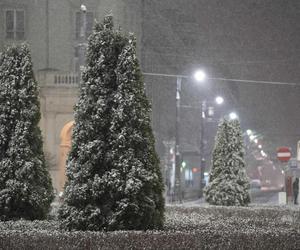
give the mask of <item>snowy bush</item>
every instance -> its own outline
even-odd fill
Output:
[[[5,220],[21,218],[30,219],[42,219],[46,217],[53,197],[53,193],[51,181],[49,173],[48,173],[42,148],[42,139],[41,132],[38,126],[40,118],[40,109],[37,84],[34,78],[30,54],[26,45],[8,47],[0,56],[0,174],[0,220]]]
[[[299,208],[277,207],[239,207],[210,206],[206,207],[194,207],[190,208],[178,207],[166,207],[166,219],[164,229],[160,231],[131,231],[97,232],[84,231],[70,232],[59,229],[59,221],[26,221],[22,220],[14,222],[12,221],[0,222],[0,249],[299,249],[300,245],[300,221],[296,214],[300,212]],[[295,219],[295,223],[289,222],[285,222],[280,219],[285,216],[289,216]]]
[[[91,230],[150,229],[162,227],[164,208],[162,176],[160,171],[159,162],[154,145],[154,139],[151,127],[150,114],[151,108],[145,94],[144,86],[136,55],[136,44],[133,36],[126,37],[118,31],[114,31],[112,17],[107,15],[102,24],[96,24],[94,31],[90,37],[87,55],[87,68],[83,75],[83,81],[80,88],[80,95],[75,110],[75,122],[72,141],[72,146],[67,163],[67,182],[65,188],[65,202],[60,210],[60,218],[64,229]]]
[[[242,206],[247,205],[250,201],[249,186],[249,180],[246,174],[244,158],[244,152],[242,134],[238,120],[228,120],[224,119],[219,125],[212,157],[212,164],[209,183],[205,190],[205,198],[207,202],[214,205],[237,206]]]

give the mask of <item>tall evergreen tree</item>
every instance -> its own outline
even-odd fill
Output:
[[[102,24],[96,24],[94,31],[89,40],[87,56],[87,68],[83,75],[83,80],[80,91],[80,96],[75,109],[75,126],[73,132],[73,142],[67,165],[67,181],[65,189],[65,202],[60,210],[60,216],[63,228],[86,230],[148,229],[161,227],[163,222],[164,202],[162,195],[163,187],[158,158],[154,148],[154,139],[149,119],[150,106],[144,92],[144,88],[135,50],[135,42],[133,38],[127,38],[119,32],[113,30],[113,21],[111,16],[106,16]]]
[[[212,160],[212,167],[210,175],[210,182],[205,190],[206,201],[214,205],[218,205],[233,206],[231,205],[242,206],[246,205],[250,202],[249,187],[249,180],[246,174],[242,133],[239,122],[238,120],[224,120],[219,124]]]
[[[38,96],[38,87],[34,77],[30,53],[27,45],[23,45],[10,47],[0,55],[0,61],[0,216],[1,220],[15,219],[19,218],[32,219],[43,219],[47,215],[53,196],[53,191],[50,176],[46,167],[44,155],[42,149],[42,141],[41,132],[38,125],[40,118],[40,108]]]

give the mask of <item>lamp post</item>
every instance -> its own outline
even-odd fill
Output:
[[[174,191],[174,195],[175,201],[182,203],[182,199],[181,178],[181,162],[180,139],[180,110],[181,88],[182,80],[183,78],[187,79],[191,79],[192,77],[185,75],[162,74],[158,73],[143,73],[143,75],[154,76],[158,76],[176,78],[176,112],[175,117],[176,115],[175,128],[175,172]],[[205,81],[206,77],[205,72],[201,70],[198,70],[194,75],[194,79],[199,82]]]
[[[79,51],[79,65],[80,73],[82,73],[85,62],[85,51],[87,46],[86,41],[86,30],[87,22],[86,17],[87,9],[85,5],[83,3],[80,8],[81,17],[80,20],[80,40],[78,45]]]
[[[203,195],[204,179],[204,175],[206,166],[206,161],[204,151],[205,146],[204,141],[205,128],[204,123],[206,116],[207,106],[207,102],[208,101],[204,100],[201,102],[201,106],[200,125],[200,168],[200,192],[199,197],[202,197]],[[217,96],[215,99],[215,103],[218,105],[220,105],[224,103],[224,98],[220,96]]]
[[[200,191],[199,198],[203,196],[204,179],[205,165],[204,145],[204,128],[205,110],[205,101],[202,101],[201,103],[201,107],[200,124],[200,162]]]
[[[179,76],[177,76],[176,93],[176,114],[175,135],[175,184],[174,191],[175,199],[181,203],[182,203],[181,180],[181,163],[180,142],[180,135],[179,131],[180,125],[180,104],[181,86],[182,78]]]

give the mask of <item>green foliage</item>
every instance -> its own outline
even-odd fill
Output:
[[[45,160],[42,148],[42,141],[41,132],[38,126],[40,118],[40,109],[38,95],[38,87],[34,78],[30,54],[27,45],[9,47],[0,57],[0,163],[0,219],[4,220],[21,218],[30,219],[42,219],[46,217],[53,197],[53,191],[50,177],[45,164]]]
[[[234,205],[241,206],[247,205],[250,201],[249,188],[249,180],[246,175],[244,157],[244,153],[242,133],[239,122],[238,120],[223,120],[219,125],[215,145],[213,152],[211,173],[210,174],[210,181],[205,190],[205,198],[209,204],[230,206]]]
[[[119,32],[113,30],[112,16],[106,16],[102,24],[96,24],[94,31],[89,40],[87,56],[87,68],[83,75],[83,80],[80,91],[80,96],[75,109],[75,125],[73,133],[73,143],[67,164],[67,181],[65,189],[65,202],[60,210],[60,216],[63,228],[85,230],[124,230],[160,228],[163,224],[164,202],[162,195],[163,187],[158,158],[154,146],[154,139],[151,128],[149,115],[151,108],[145,94],[141,74],[136,56],[136,49],[135,40],[132,36],[126,37]]]

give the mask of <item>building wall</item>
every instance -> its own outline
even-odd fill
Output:
[[[50,85],[42,87],[40,92],[41,102],[41,108],[42,118],[40,123],[44,140],[44,150],[47,161],[49,165],[49,169],[53,180],[53,184],[57,191],[62,191],[65,178],[65,162],[61,162],[67,158],[65,156],[71,145],[66,145],[65,139],[63,136],[63,130],[66,125],[74,120],[73,109],[77,99],[78,90],[77,86],[61,86],[58,88]]]
[[[13,43],[18,43],[22,41],[9,40],[5,38],[5,10],[10,9],[21,9],[25,10],[25,39],[30,45],[32,49],[32,56],[34,60],[35,69],[46,68],[46,35],[44,31],[46,27],[45,10],[45,0],[38,1],[34,0],[0,0],[0,46],[2,50],[5,45]]]
[[[101,21],[106,14],[110,13],[114,14],[115,27],[121,26],[125,33],[129,31],[136,33],[139,42],[142,22],[138,19],[142,17],[139,9],[140,1],[136,0],[87,0],[83,1],[79,0],[0,0],[0,49],[2,49],[7,45],[19,43],[26,41],[30,45],[35,74],[40,87],[41,115],[41,119],[40,124],[44,141],[44,149],[52,178],[54,187],[58,192],[62,190],[65,178],[65,163],[66,155],[70,147],[68,140],[71,131],[70,122],[74,121],[73,112],[73,108],[76,102],[78,93],[78,78],[70,84],[63,80],[59,83],[55,82],[54,77],[61,77],[61,80],[68,76],[74,77],[75,64],[74,60],[75,48],[79,42],[75,36],[75,18],[76,14],[80,9],[80,5],[84,3],[87,7],[87,11],[92,11],[96,20]],[[23,40],[18,41],[16,40],[6,39],[6,34],[5,11],[9,9],[21,9],[25,11],[25,36]]]
[[[141,28],[140,14],[139,7],[140,3],[136,0],[124,0],[120,1],[114,0],[104,0],[100,1],[94,0],[88,0],[84,1],[80,0],[0,0],[0,49],[9,44],[23,42],[5,39],[5,9],[21,9],[25,10],[25,41],[28,42],[31,48],[34,67],[36,72],[45,69],[54,69],[67,72],[74,71],[74,59],[75,47],[78,42],[75,37],[75,15],[80,9],[80,5],[84,3],[89,11],[93,12],[96,20],[102,20],[105,15],[109,13],[113,14],[115,18],[116,27],[121,25],[124,31],[130,31],[136,33],[139,39]]]

